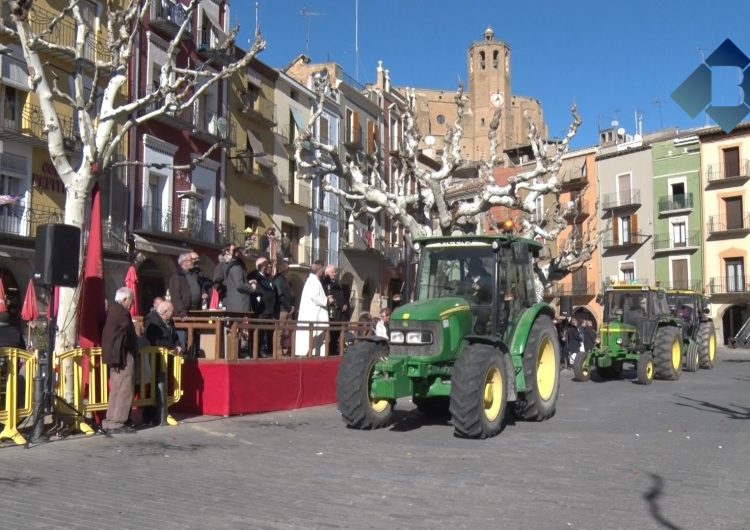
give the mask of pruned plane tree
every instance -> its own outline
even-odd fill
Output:
[[[309,170],[299,174],[302,179],[323,179],[320,188],[339,197],[351,212],[384,213],[404,228],[412,239],[433,235],[451,235],[465,233],[467,226],[475,228],[491,208],[500,206],[517,213],[518,234],[546,245],[558,245],[558,252],[541,253],[536,260],[538,297],[553,282],[576,270],[591,258],[601,239],[592,215],[582,231],[574,229],[561,243],[561,234],[568,225],[566,218],[571,212],[580,211],[582,192],[577,199],[564,205],[560,201],[562,182],[558,175],[565,154],[581,123],[576,107],[571,107],[572,121],[564,139],[551,143],[543,139],[533,123],[529,124],[528,138],[533,154],[534,164],[519,168],[519,172],[502,185],[495,179],[494,170],[503,163],[497,140],[502,109],[497,109],[488,127],[490,146],[489,161],[466,161],[461,156],[462,121],[464,117],[466,98],[460,85],[454,97],[458,117],[446,133],[437,169],[430,169],[418,163],[420,144],[423,138],[416,125],[416,95],[413,89],[406,90],[402,149],[398,150],[402,172],[402,180],[411,184],[390,192],[378,172],[378,164],[369,164],[366,168],[352,160],[342,161],[337,146],[318,141],[315,134],[315,124],[322,111],[325,98],[337,90],[326,69],[312,75],[312,86],[317,98],[317,106],[306,129],[295,139],[295,159],[298,167]],[[535,215],[537,198],[548,195],[554,197],[553,205],[542,215]],[[467,165],[475,167],[477,176],[469,183],[457,177]],[[334,186],[326,180],[331,173],[346,181],[347,186]]]

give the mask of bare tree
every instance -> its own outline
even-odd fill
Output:
[[[580,209],[580,197],[564,208],[560,203],[562,183],[558,175],[565,154],[581,123],[575,105],[571,109],[572,121],[565,138],[558,142],[551,143],[542,138],[534,124],[530,122],[528,136],[534,157],[534,166],[509,178],[507,184],[499,186],[494,175],[494,169],[503,163],[498,151],[497,133],[502,111],[497,109],[489,125],[490,160],[471,163],[461,158],[460,146],[466,98],[460,85],[454,98],[458,116],[445,135],[445,148],[439,159],[439,169],[430,170],[418,163],[419,147],[422,136],[416,125],[416,99],[414,90],[407,88],[403,144],[399,154],[404,180],[415,183],[395,192],[389,191],[379,174],[377,164],[373,164],[369,174],[353,160],[345,164],[340,160],[338,146],[319,142],[314,133],[315,124],[322,112],[325,96],[338,90],[325,69],[312,75],[312,85],[317,97],[317,106],[306,129],[295,139],[295,159],[298,167],[311,170],[300,174],[305,179],[323,178],[322,189],[341,198],[355,211],[374,213],[382,211],[406,229],[414,239],[430,235],[436,230],[444,236],[463,231],[465,226],[477,224],[480,218],[496,205],[523,212],[520,235],[548,244],[557,241],[568,224],[565,218],[571,209]],[[573,230],[556,256],[549,255],[536,261],[539,296],[542,289],[591,259],[600,239],[595,232],[595,223],[588,222],[584,233]],[[546,195],[554,196],[554,206],[544,216],[533,216],[538,198]],[[336,174],[347,183],[346,187],[333,186],[325,180],[328,174]],[[456,177],[468,166],[476,168],[476,177],[469,179]]]
[[[146,165],[141,162],[118,160],[117,155],[131,129],[160,115],[175,115],[192,108],[194,102],[212,86],[247,67],[255,56],[265,48],[265,41],[259,34],[250,50],[226,65],[217,68],[209,61],[199,65],[178,58],[183,38],[189,32],[199,0],[193,0],[183,6],[185,17],[176,34],[168,44],[167,59],[160,68],[158,88],[143,96],[128,98],[126,87],[130,74],[129,68],[136,49],[135,44],[153,0],[107,1],[101,19],[106,28],[99,38],[105,41],[96,58],[92,60],[88,47],[95,37],[90,23],[85,19],[80,0],[72,0],[51,20],[46,28],[35,31],[31,23],[35,8],[33,0],[10,0],[11,25],[0,22],[0,34],[19,39],[28,69],[28,85],[38,98],[48,142],[50,158],[66,189],[64,223],[83,228],[91,192],[100,177],[119,165]],[[54,351],[66,351],[75,345],[77,336],[77,314],[80,297],[79,289],[63,288],[60,292],[59,327]],[[64,146],[64,133],[56,103],[61,101],[70,106],[77,119],[77,134],[83,146],[79,152],[71,153]],[[73,59],[72,89],[66,90],[58,81],[57,72],[44,60],[47,53],[63,54]],[[75,45],[60,44],[54,37],[57,28],[65,21],[69,24],[72,18],[75,29]],[[232,52],[238,29],[233,29],[220,45],[221,51]],[[195,164],[219,146],[215,144],[189,165]],[[84,76],[93,79],[90,91],[84,88]]]

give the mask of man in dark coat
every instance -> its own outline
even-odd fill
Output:
[[[168,285],[170,300],[174,304],[175,317],[187,317],[188,311],[201,309],[203,300],[208,298],[207,290],[212,284],[211,280],[202,275],[197,265],[199,258],[195,252],[188,252],[178,256],[178,267],[176,272],[170,279]]]
[[[579,326],[577,318],[571,318],[569,321],[565,331],[566,337],[566,347],[567,365],[572,366],[577,355],[581,353],[583,342],[583,337],[582,330]]]
[[[182,352],[183,348],[179,341],[178,335],[174,325],[173,314],[173,305],[168,301],[163,301],[147,316],[145,335],[150,345],[175,350],[178,354]],[[156,395],[157,401],[156,406],[145,407],[143,411],[143,424],[159,425],[161,421],[160,412],[163,406],[162,398],[165,382],[165,375],[161,367],[160,361],[156,359],[156,381],[161,390]],[[172,362],[170,358],[170,367]]]
[[[126,432],[133,429],[125,425],[132,405],[135,357],[137,350],[137,336],[129,311],[133,303],[134,297],[132,290],[125,286],[117,290],[115,297],[115,303],[110,304],[102,334],[102,359],[109,367],[110,392],[106,417],[101,426],[108,432]]]
[[[226,280],[226,274],[229,264],[233,258],[235,247],[233,244],[223,249],[222,253],[219,257],[219,262],[214,269],[213,278],[213,288],[218,291],[221,303],[226,309],[226,299],[227,295]]]
[[[251,309],[251,297],[253,293],[250,285],[247,280],[247,276],[245,264],[242,258],[242,247],[237,247],[233,249],[232,258],[227,262],[224,282],[227,293],[225,300],[225,307],[229,311],[249,313]]]
[[[340,322],[349,320],[349,300],[343,288],[336,278],[337,276],[337,269],[332,265],[328,265],[325,270],[325,274],[321,281],[326,296],[333,297],[333,301],[329,306],[329,322]],[[329,355],[339,355],[340,330],[330,330],[330,342]]]
[[[278,318],[279,322],[283,323],[292,319],[296,304],[295,297],[293,293],[287,277],[289,269],[289,262],[287,258],[278,261],[277,268],[277,273],[273,280],[278,296],[279,315]],[[290,352],[291,346],[291,331],[283,328],[277,340],[283,354],[286,355]]]
[[[249,277],[252,289],[254,289],[253,302],[253,310],[258,318],[267,319],[277,319],[279,315],[277,291],[270,275],[270,263],[267,258],[262,256],[256,259],[256,270],[250,273]],[[273,330],[264,330],[259,332],[260,351],[259,353],[260,357],[271,357],[273,354]]]

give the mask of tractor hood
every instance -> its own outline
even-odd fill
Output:
[[[395,320],[438,321],[445,319],[452,315],[463,313],[470,317],[470,308],[466,299],[461,297],[444,297],[413,302],[399,307],[393,313],[391,318]]]
[[[601,325],[600,332],[601,347],[604,348],[616,349],[623,346],[627,347],[635,339],[636,330],[635,326],[621,322],[609,322]]]

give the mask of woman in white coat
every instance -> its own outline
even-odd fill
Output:
[[[299,324],[295,339],[295,356],[307,356],[310,346],[310,332],[306,322],[323,322],[328,323],[328,307],[329,299],[326,295],[321,282],[321,278],[324,272],[324,265],[316,261],[311,267],[311,272],[308,277],[302,291],[297,319]],[[312,332],[313,355],[326,356],[326,349],[324,339],[325,326],[318,325]]]

